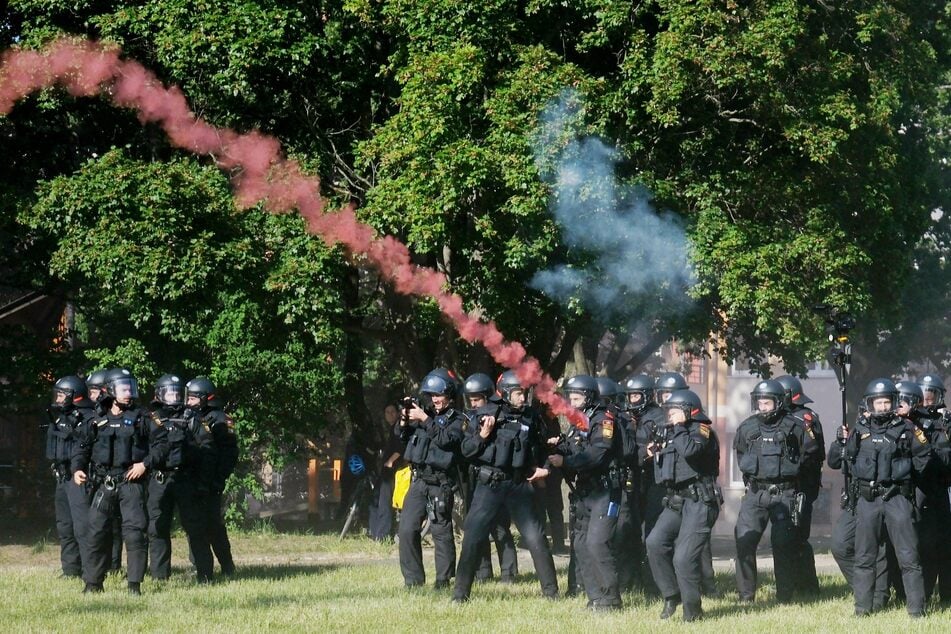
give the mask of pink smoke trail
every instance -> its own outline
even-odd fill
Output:
[[[362,256],[371,262],[399,293],[434,298],[462,338],[471,343],[480,342],[499,364],[514,370],[522,383],[535,386],[537,397],[557,415],[566,415],[575,425],[586,427],[586,419],[554,391],[555,383],[520,343],[507,341],[493,322],[485,323],[464,311],[462,297],[444,290],[447,286],[445,274],[412,264],[408,248],[392,236],[376,237],[373,229],[356,218],[353,206],[325,213],[317,177],[304,174],[297,162],[280,156],[281,145],[275,138],[255,132],[241,134],[229,129],[217,128],[195,116],[178,87],[165,88],[153,73],[134,60],[121,60],[119,49],[84,40],[57,39],[39,51],[9,50],[0,57],[0,114],[8,114],[19,100],[35,91],[60,84],[76,98],[107,94],[115,105],[136,110],[141,123],[155,123],[162,127],[173,145],[198,154],[211,155],[220,168],[231,172],[237,202],[246,208],[261,202],[273,214],[298,210],[305,220],[309,230],[330,245],[342,243],[352,256]]]

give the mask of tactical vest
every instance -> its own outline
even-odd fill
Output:
[[[701,476],[675,448],[671,441],[666,441],[654,458],[654,465],[656,482],[670,486],[676,486],[682,483],[697,479]]]
[[[530,428],[525,419],[514,415],[510,415],[497,422],[492,441],[477,459],[483,464],[505,470],[525,468],[529,462],[531,445],[529,436]]]
[[[784,480],[796,478],[799,474],[801,455],[798,439],[793,435],[794,423],[783,419],[778,424],[768,425],[761,423],[748,439],[748,450],[740,457],[739,464],[740,470],[746,475],[757,479],[768,480]]]
[[[427,466],[444,471],[448,470],[452,465],[454,458],[454,453],[443,449],[434,443],[432,438],[426,429],[416,426],[412,435],[408,441],[404,457],[406,461],[418,466]],[[448,426],[452,424],[456,414],[455,410],[450,409],[445,412],[434,417],[434,424],[438,426]]]
[[[70,464],[72,453],[83,426],[83,418],[78,410],[74,409],[67,413],[60,414],[55,422],[51,423],[47,431],[46,446],[46,459],[58,464]]]
[[[852,450],[850,458],[852,475],[860,480],[880,482],[901,482],[909,480],[912,475],[912,461],[907,428],[903,421],[885,427],[857,425],[854,432],[856,445]]]
[[[142,446],[140,439],[141,427],[144,423],[139,411],[124,412],[118,417],[109,416],[92,421],[97,430],[91,453],[91,459],[94,464],[102,468],[109,469],[125,468],[143,460],[148,452]]]

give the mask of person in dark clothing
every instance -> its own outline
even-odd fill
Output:
[[[619,610],[622,606],[614,550],[614,545],[620,505],[619,458],[619,433],[613,413],[601,405],[597,380],[584,374],[567,379],[564,391],[571,405],[581,416],[572,417],[570,430],[558,446],[558,453],[549,457],[550,464],[557,468],[564,468],[565,478],[570,484],[574,521],[572,525],[576,572],[587,594],[589,609],[597,611]]]
[[[796,583],[800,518],[795,517],[797,501],[802,495],[799,489],[803,461],[814,456],[819,450],[814,439],[809,437],[800,421],[788,415],[785,409],[785,388],[777,381],[768,379],[758,382],[751,393],[751,408],[754,413],[738,427],[734,441],[737,460],[747,488],[742,501],[735,528],[737,556],[736,582],[740,600],[746,602],[754,601],[757,585],[756,550],[767,523],[771,525],[770,543],[773,551],[776,597],[779,602],[791,602]]]
[[[89,558],[87,544],[89,504],[89,486],[73,483],[72,455],[76,446],[88,432],[88,425],[94,415],[93,404],[89,399],[85,382],[76,376],[61,377],[54,385],[52,402],[49,409],[50,422],[47,429],[46,452],[56,484],[54,500],[57,532],[60,542],[60,556],[63,577],[80,577]]]
[[[427,411],[412,399],[407,398],[403,415],[397,428],[400,440],[406,444],[404,459],[412,465],[412,483],[405,497],[399,523],[399,551],[401,569],[406,587],[421,586],[426,582],[422,559],[421,534],[423,520],[428,517],[432,536],[435,543],[436,573],[435,588],[447,588],[455,572],[455,548],[452,524],[453,493],[460,454],[460,447],[467,424],[466,416],[452,407],[456,392],[456,382],[432,372],[424,378],[420,390],[420,395],[431,402],[431,411]]]
[[[371,538],[377,541],[383,541],[391,538],[393,530],[393,511],[392,500],[394,489],[394,480],[396,471],[403,467],[402,455],[405,449],[393,432],[399,421],[399,411],[395,405],[389,403],[383,410],[384,425],[387,432],[386,436],[387,440],[382,453],[382,461],[378,485],[376,490],[377,496],[375,505],[371,504],[370,511],[369,532]]]
[[[176,502],[174,493],[176,480],[182,467],[186,443],[183,415],[185,384],[177,375],[165,374],[156,381],[150,421],[151,429],[165,428],[168,434],[169,451],[163,464],[154,464],[150,474],[147,497],[150,574],[155,580],[167,580],[171,574],[171,531]]]
[[[110,561],[109,537],[113,510],[117,506],[121,509],[123,537],[128,553],[128,589],[131,594],[140,594],[140,585],[145,573],[147,554],[146,530],[148,525],[145,497],[145,476],[153,465],[162,464],[168,451],[167,432],[163,427],[150,430],[148,413],[134,405],[138,392],[137,382],[127,369],[118,369],[111,373],[107,381],[107,399],[103,404],[106,410],[104,415],[93,418],[86,434],[72,453],[73,481],[81,486],[91,481],[96,489],[93,494],[89,518],[89,543],[90,563],[83,570],[84,592],[101,592]]]
[[[857,491],[854,577],[855,613],[859,617],[870,614],[873,608],[876,566],[886,534],[893,544],[902,573],[908,612],[913,618],[923,616],[925,609],[924,585],[919,558],[917,534],[914,525],[914,479],[925,473],[931,458],[931,448],[923,431],[908,420],[897,415],[898,391],[892,380],[883,378],[871,381],[865,391],[864,403],[869,416],[857,422],[847,439],[844,451]]]
[[[699,397],[691,390],[679,390],[670,395],[663,404],[669,427],[662,443],[651,443],[647,449],[653,461],[657,481],[665,486],[664,508],[646,542],[647,553],[654,579],[664,599],[664,605],[660,618],[666,619],[673,615],[678,605],[683,603],[683,621],[693,621],[703,617],[701,598],[704,553],[722,502],[722,495],[716,485],[719,469],[719,444],[716,434],[702,409]]]
[[[551,599],[558,596],[557,579],[551,554],[533,503],[532,481],[547,476],[544,430],[540,421],[527,406],[526,391],[512,371],[508,371],[499,378],[498,387],[501,403],[485,402],[474,414],[461,445],[461,453],[476,466],[476,484],[472,502],[466,517],[463,541],[453,596],[455,603],[468,601],[480,555],[481,546],[493,525],[498,524],[499,510],[504,507],[516,525],[531,554],[543,594]]]

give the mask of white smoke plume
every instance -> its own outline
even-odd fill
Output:
[[[686,292],[695,280],[688,260],[688,241],[680,219],[671,213],[659,213],[652,207],[648,191],[619,182],[617,175],[618,153],[597,138],[579,138],[573,134],[583,116],[583,106],[575,92],[567,92],[543,114],[535,148],[536,164],[543,178],[554,186],[550,209],[561,229],[570,264],[562,264],[537,273],[529,284],[557,301],[568,304],[580,301],[585,308],[604,318],[630,323],[684,309],[691,304]]]

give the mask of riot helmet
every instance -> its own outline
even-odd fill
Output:
[[[683,375],[677,372],[666,372],[658,375],[655,385],[655,397],[657,402],[661,404],[675,391],[688,389],[689,387]]]
[[[623,391],[625,395],[625,407],[628,411],[639,412],[654,402],[654,380],[650,378],[647,374],[636,374],[626,379],[623,385]]]
[[[93,372],[87,376],[86,380],[87,394],[91,400],[98,402],[104,396],[106,379],[109,371],[111,370],[101,369]]]
[[[598,386],[599,396],[603,405],[613,405],[617,403],[620,392],[620,387],[618,383],[609,377],[596,377],[596,381]]]
[[[758,416],[763,420],[768,422],[774,420],[780,416],[785,405],[786,399],[786,391],[782,383],[773,379],[766,379],[758,382],[750,394],[751,404],[751,413]]]
[[[171,374],[163,374],[156,382],[154,388],[154,398],[155,402],[172,407],[177,407],[184,404],[184,400],[185,386],[183,381],[179,376]]]
[[[694,420],[707,421],[709,420],[703,412],[702,405],[700,398],[696,393],[688,389],[680,389],[672,392],[662,406],[665,410],[677,409],[683,412],[686,421]]]
[[[481,373],[477,373],[469,376],[465,381],[463,385],[463,392],[466,403],[466,407],[470,409],[476,409],[471,400],[474,397],[480,397],[486,401],[495,391],[495,385],[492,380],[487,374]]]
[[[896,388],[898,391],[898,408],[900,415],[907,416],[923,404],[923,390],[918,384],[909,380],[904,380],[896,383]]]
[[[894,382],[886,378],[878,378],[868,383],[864,393],[863,401],[870,418],[878,422],[884,422],[894,417],[897,410],[899,393]]]
[[[577,375],[568,379],[565,383],[563,390],[564,394],[569,397],[574,394],[580,395],[584,398],[577,406],[572,402],[572,406],[580,410],[592,409],[597,404],[599,397],[599,393],[598,384],[595,378],[587,375]]]
[[[199,376],[187,382],[185,386],[185,402],[187,407],[195,407],[197,404],[197,409],[204,410],[212,406],[215,399],[216,387],[209,378],[203,376]],[[197,403],[191,403],[187,402],[193,397],[197,398]]]
[[[521,382],[518,378],[514,370],[507,370],[498,377],[496,384],[497,394],[507,403],[513,407],[519,409],[530,404],[531,398],[531,391],[523,386]]]
[[[88,395],[87,389],[85,381],[74,375],[67,375],[57,380],[52,390],[52,397],[51,404],[52,408],[62,411],[67,411],[71,409],[78,403],[87,399]]]
[[[139,397],[137,380],[128,368],[116,368],[107,373],[105,386],[107,395],[122,407],[127,408]]]
[[[946,390],[941,377],[936,374],[930,373],[922,376],[918,381],[923,393],[923,404],[930,410],[935,411],[944,407],[944,398]]]
[[[804,394],[803,388],[800,380],[796,377],[789,375],[783,375],[774,379],[782,385],[785,391],[785,404],[786,408],[791,410],[793,405],[803,406],[814,401]]]

